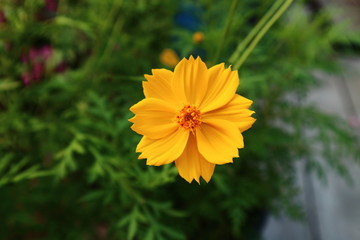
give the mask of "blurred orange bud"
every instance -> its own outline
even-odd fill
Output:
[[[180,60],[177,54],[174,50],[170,49],[165,49],[161,52],[160,57],[160,62],[167,66],[171,67],[175,67]]]
[[[202,42],[204,38],[204,34],[201,32],[195,32],[193,35],[193,42],[196,44],[198,44]]]

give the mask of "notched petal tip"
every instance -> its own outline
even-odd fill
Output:
[[[128,119],[129,122],[134,123],[135,118],[136,116],[131,117],[133,118]]]
[[[161,162],[153,162],[148,160],[150,159],[147,159],[146,164],[148,166],[158,166],[165,165]],[[166,164],[168,164],[167,162]]]
[[[217,72],[223,72],[221,71],[225,70],[225,63],[221,63],[217,64],[209,68],[209,70],[213,71],[210,73],[217,74],[219,73]]]
[[[179,174],[180,176],[181,177],[185,180],[190,184],[192,183],[194,179],[190,178],[186,178],[182,176]]]
[[[148,81],[151,81],[153,79],[153,75],[145,74],[144,73],[144,78]],[[142,81],[145,82],[146,82],[146,81]]]
[[[185,180],[190,184],[195,180],[200,186],[200,180],[198,177],[197,179],[189,176],[185,176],[179,173],[179,176]]]
[[[230,122],[225,120],[215,119],[210,119],[212,120],[207,120],[205,124],[203,124],[201,128],[196,131],[197,137],[196,137],[199,150],[200,154],[209,162],[215,164],[224,164],[233,161],[233,158],[238,156],[238,148],[243,148],[243,138],[239,130],[236,125]]]
[[[138,157],[138,159],[142,159],[140,160],[145,159],[147,158],[142,155],[144,154],[140,154]],[[140,151],[135,151],[138,152]]]
[[[140,101],[130,107],[129,109],[132,113],[137,114],[135,113],[137,109],[137,108],[141,105],[144,100],[144,99]]]
[[[159,166],[165,164],[171,163],[181,155],[187,143],[189,132],[179,128],[176,131],[164,137],[158,139],[154,139],[147,137],[149,136],[144,136],[138,145],[136,151],[142,152],[141,157],[147,158],[146,164],[149,165]]]
[[[211,177],[206,179],[203,177],[202,177],[206,183],[209,183],[211,179]],[[200,185],[200,184],[199,183],[199,185]]]

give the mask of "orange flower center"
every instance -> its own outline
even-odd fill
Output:
[[[191,130],[192,131],[201,124],[201,114],[199,110],[194,106],[187,105],[180,111],[178,116],[176,117],[177,122],[179,125],[187,130]]]

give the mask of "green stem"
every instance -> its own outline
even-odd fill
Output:
[[[245,48],[259,31],[268,20],[273,16],[275,12],[279,7],[283,1],[284,0],[277,0],[271,7],[267,12],[255,26],[245,38],[243,41],[241,41],[232,55],[229,59],[229,63],[233,64],[236,60],[237,59],[239,59],[239,55],[242,53]]]
[[[104,60],[104,53],[106,52],[106,48],[108,48],[115,27],[113,22],[117,15],[120,8],[122,4],[123,0],[113,0],[112,3],[110,11],[107,16],[105,20],[102,23],[101,31],[102,29],[103,31],[99,33],[99,36],[95,44],[96,45],[94,53],[89,61],[85,70],[86,75],[86,79],[89,79],[98,69],[100,62]],[[102,46],[103,42],[106,38],[106,43],[103,50]],[[118,24],[119,20],[119,18],[117,18],[116,25]]]
[[[109,37],[104,50],[102,54],[99,58],[98,63],[98,65],[101,65],[108,56],[110,53],[111,55],[112,47],[113,47],[111,43],[112,43],[113,37],[114,36],[116,31],[118,31],[122,28],[124,23],[123,19],[117,18],[116,22],[113,26],[112,30]]]
[[[286,0],[285,2],[278,10],[274,15],[265,25],[257,35],[254,39],[249,46],[241,56],[239,60],[235,63],[233,68],[234,70],[238,70],[242,65],[251,53],[255,47],[265,34],[270,28],[279,18],[285,11],[290,5],[293,1],[294,0]]]
[[[234,15],[239,1],[237,0],[233,0],[230,7],[229,12],[224,29],[220,42],[217,48],[216,52],[214,56],[213,62],[215,63],[217,62],[219,58],[224,45],[226,39],[229,32]]]

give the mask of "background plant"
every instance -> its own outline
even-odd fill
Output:
[[[3,0],[0,9],[5,18],[0,23],[0,208],[0,235],[5,239],[251,239],[257,239],[266,214],[283,211],[294,217],[302,217],[302,212],[293,200],[298,190],[294,183],[295,163],[300,161],[323,177],[328,165],[342,176],[348,177],[345,159],[359,159],[358,142],[344,121],[335,116],[331,116],[306,103],[305,99],[308,92],[319,85],[313,73],[315,69],[335,73],[340,70],[336,62],[337,54],[354,53],[353,46],[360,43],[360,34],[350,30],[343,24],[332,24],[327,11],[308,11],[306,3],[297,2],[270,30],[239,70],[241,81],[239,93],[254,101],[257,121],[252,129],[245,133],[245,147],[233,164],[218,167],[210,184],[189,184],[178,177],[176,168],[171,165],[160,167],[146,167],[144,161],[138,160],[134,150],[140,137],[129,129],[130,106],[142,98],[141,77],[153,68],[166,67],[166,63],[158,61],[162,50],[168,48],[175,49],[178,56],[199,55],[210,63],[222,61],[227,63],[240,41],[243,40],[271,5],[268,1],[238,1],[220,51],[217,49],[226,24],[231,1],[214,2],[210,0],[176,2],[155,0],[141,1],[114,0],[98,1],[17,1]],[[200,42],[194,42],[192,36],[195,31],[203,32],[205,38]],[[317,161],[318,154],[325,156],[326,162]],[[309,136],[303,129],[312,129]]]

